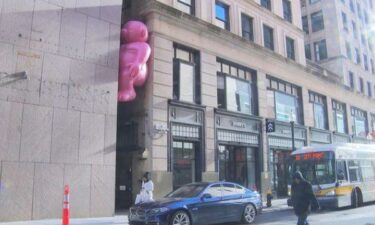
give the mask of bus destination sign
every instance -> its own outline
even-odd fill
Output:
[[[328,156],[330,155],[328,154],[324,154],[327,152],[310,152],[312,153],[308,153],[295,155],[295,159],[296,161],[307,160],[319,160],[323,159]]]

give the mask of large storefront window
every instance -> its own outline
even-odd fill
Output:
[[[312,103],[314,115],[314,124],[315,128],[322,129],[328,129],[327,115],[326,110],[326,97],[319,94],[313,92],[309,92],[309,101],[311,105]]]
[[[258,168],[262,163],[259,163],[258,152],[260,148],[260,135],[261,121],[257,118],[252,118],[252,116],[244,115],[221,110],[217,110],[215,117],[217,149],[217,162],[216,166],[220,180],[223,180],[238,183],[246,187],[252,188],[258,184],[260,176]]]
[[[247,114],[255,114],[254,99],[255,91],[253,87],[255,72],[249,69],[230,63],[223,61],[218,59],[217,65],[218,67],[217,89],[218,101],[218,108],[226,109],[226,110],[235,112],[239,112]]]
[[[175,44],[174,58],[173,71],[173,98],[180,101],[200,104],[200,74],[199,65],[200,61],[199,52],[177,44]]]
[[[334,100],[332,100],[332,104],[334,128],[336,132],[341,133],[347,133],[346,116],[346,108],[345,104]]]
[[[174,171],[173,175],[174,187],[177,188],[185,184],[191,183],[196,180],[195,177],[196,169],[196,165],[195,160],[196,150],[195,143],[191,142],[177,141],[173,141],[173,171]]]
[[[237,146],[231,146],[219,145],[219,176],[220,180],[223,180],[237,183],[242,185],[246,187],[254,187],[256,179],[255,174],[256,169],[255,164],[255,153],[254,149],[245,147]]]
[[[280,121],[287,122],[293,121],[298,124],[302,124],[302,119],[303,115],[302,114],[301,93],[300,88],[294,85],[284,81],[279,80],[270,76],[267,76],[268,81],[267,84],[267,89],[274,92],[274,96],[275,118]]]
[[[202,138],[203,133],[202,133],[204,117],[203,109],[196,106],[195,108],[190,105],[175,101],[171,101],[169,107],[170,135],[169,139],[170,139],[168,151],[168,171],[171,171],[173,176],[173,190],[186,184],[201,181],[202,172],[205,166],[205,155]]]
[[[351,111],[352,119],[353,133],[358,137],[366,137],[367,135],[367,114],[365,111],[352,107]]]

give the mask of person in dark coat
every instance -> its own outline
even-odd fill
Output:
[[[295,213],[298,217],[298,221],[297,225],[308,225],[307,218],[307,217],[311,207],[312,210],[318,210],[320,207],[318,202],[314,194],[311,184],[303,178],[303,176],[301,172],[298,171],[294,173],[293,178],[293,182],[291,188],[291,194],[292,202],[294,209]]]

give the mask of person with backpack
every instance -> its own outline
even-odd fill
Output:
[[[307,218],[311,208],[312,210],[316,210],[320,209],[320,207],[312,188],[312,186],[309,182],[305,180],[301,172],[299,171],[298,171],[293,174],[293,182],[291,188],[291,197],[294,210],[295,214],[297,215],[298,219],[297,225],[308,225]]]

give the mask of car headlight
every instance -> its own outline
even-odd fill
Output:
[[[327,191],[326,196],[335,196],[336,195],[336,191],[334,190],[332,190],[328,192]]]
[[[169,208],[163,207],[161,208],[155,208],[151,210],[150,209],[150,214],[154,214],[163,213],[169,210]]]

